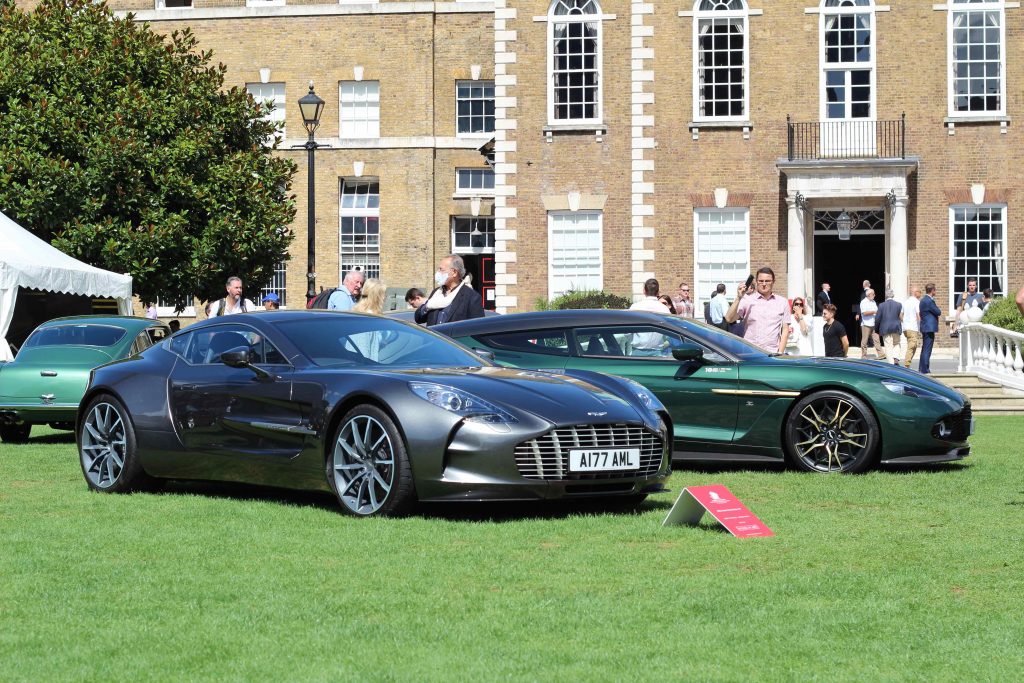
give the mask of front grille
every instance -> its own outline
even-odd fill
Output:
[[[946,418],[946,423],[952,428],[953,432],[947,440],[952,441],[966,441],[968,436],[971,432],[971,408],[969,404],[964,410],[956,414]]]
[[[662,460],[664,442],[660,435],[644,427],[624,424],[604,424],[600,425],[581,425],[553,430],[541,436],[519,444],[515,450],[516,465],[524,478],[546,480],[581,480],[610,479],[639,476],[648,476],[658,471]],[[577,448],[628,448],[640,448],[640,466],[639,470],[599,472],[569,472],[569,450]]]

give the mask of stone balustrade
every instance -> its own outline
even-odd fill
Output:
[[[974,322],[960,325],[960,356],[959,371],[975,373],[982,378],[1012,388],[1024,390],[1024,334],[1011,331],[988,324]]]

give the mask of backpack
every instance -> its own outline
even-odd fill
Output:
[[[219,300],[218,305],[215,316],[219,317],[223,315],[226,308],[226,297]],[[243,296],[240,300],[239,304],[242,313],[248,312],[246,306],[245,299]]]
[[[307,309],[327,309],[329,300],[331,296],[338,288],[329,288],[321,291],[317,295],[311,302],[307,303]]]

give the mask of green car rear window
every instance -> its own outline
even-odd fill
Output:
[[[124,338],[127,333],[126,329],[105,325],[79,324],[68,324],[37,329],[24,344],[24,348],[55,346],[85,346],[108,347],[114,345]]]
[[[562,330],[531,330],[531,331],[494,334],[482,338],[485,344],[491,347],[529,353],[534,353],[563,356],[569,356],[569,349],[566,332]]]

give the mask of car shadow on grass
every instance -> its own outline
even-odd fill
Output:
[[[583,499],[571,501],[533,501],[495,502],[483,501],[419,503],[409,517],[420,519],[471,522],[513,522],[534,519],[542,520],[561,519],[575,516],[608,514],[621,515],[640,515],[653,510],[668,510],[674,498],[668,501],[649,498],[638,506],[624,508],[619,498]],[[340,505],[333,494],[326,492],[284,489],[241,483],[174,480],[167,480],[154,495],[194,495],[212,498],[242,501],[254,501],[324,510],[343,515]]]
[[[300,507],[316,508],[331,511],[338,511],[338,502],[331,492],[287,489],[241,483],[179,480],[166,480],[154,494],[159,495],[193,495],[211,498],[245,501],[258,501]]]
[[[29,445],[35,444],[39,445],[46,444],[75,444],[75,433],[72,431],[60,431],[36,436],[30,436],[25,443]]]

